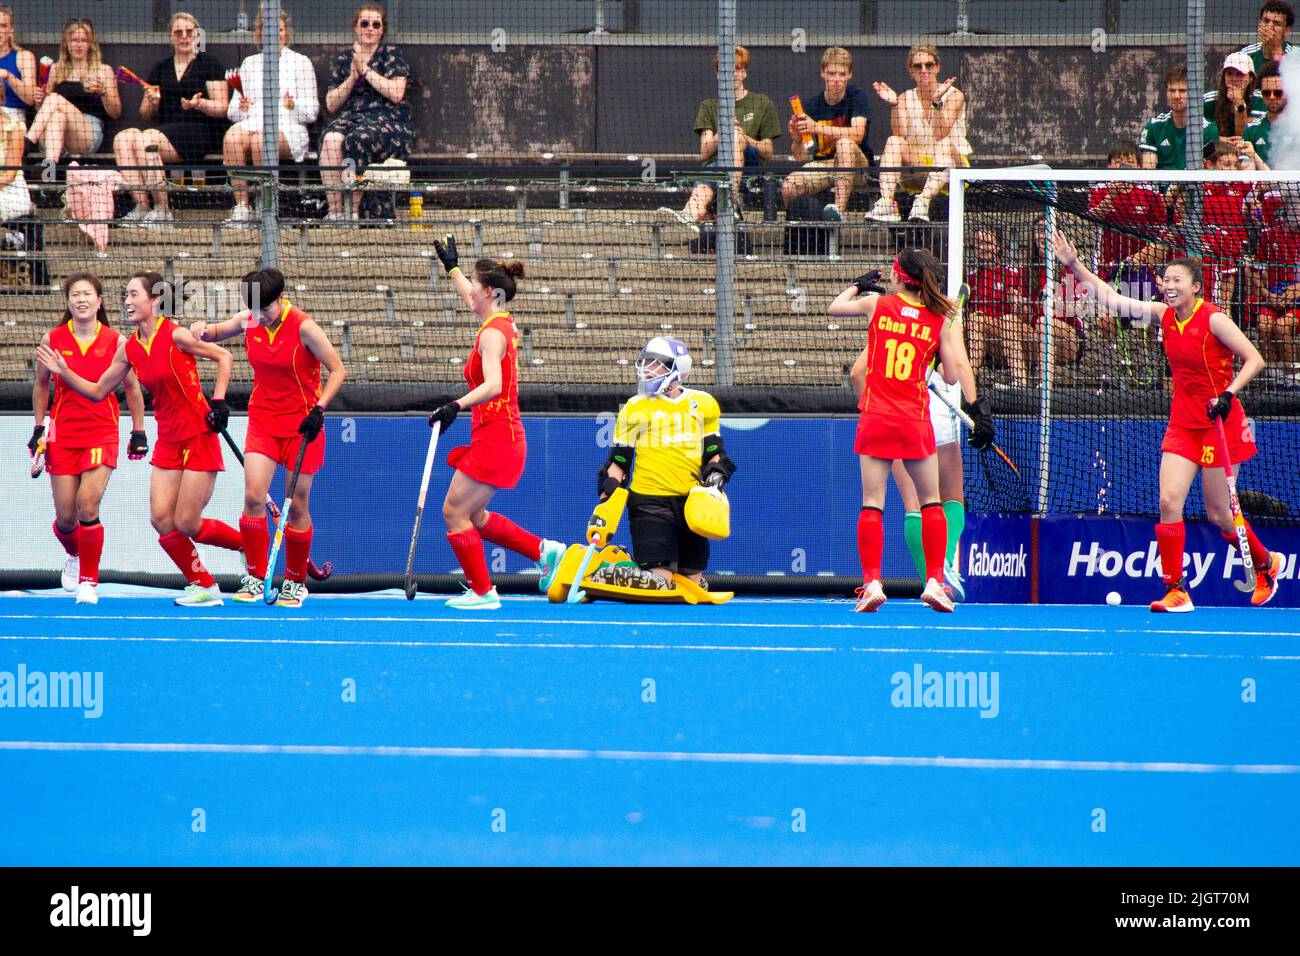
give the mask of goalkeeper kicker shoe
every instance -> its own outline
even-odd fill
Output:
[[[464,610],[496,610],[501,608],[501,604],[497,590],[494,586],[482,596],[466,586],[462,594],[448,600],[445,606],[455,609]]]
[[[1262,606],[1270,602],[1276,593],[1278,585],[1278,577],[1282,569],[1283,557],[1278,551],[1271,551],[1270,558],[1267,568],[1255,568],[1256,586],[1251,598],[1251,604],[1255,606]]]
[[[566,552],[565,546],[559,542],[544,538],[541,545],[541,553],[536,565],[540,573],[539,584],[539,590],[544,593],[548,590]]]
[[[874,612],[885,603],[887,599],[880,581],[874,580],[864,584],[855,591],[859,598],[854,610],[858,612]]]
[[[238,603],[256,603],[263,601],[264,591],[264,582],[262,578],[246,573],[242,578],[240,587],[231,599]]]
[[[224,604],[219,586],[215,583],[208,588],[196,583],[191,583],[186,586],[184,594],[173,601],[176,606],[220,606]]]
[[[1194,606],[1189,594],[1183,586],[1183,582],[1181,578],[1176,584],[1169,586],[1166,594],[1162,599],[1151,602],[1150,607],[1151,612],[1162,612],[1181,613],[1194,611]]]
[[[281,586],[280,592],[276,601],[276,606],[281,607],[297,608],[302,606],[308,595],[307,588],[303,582],[289,580],[285,580]]]
[[[921,595],[921,600],[932,609],[940,612],[951,613],[954,609],[953,602],[946,592],[943,585],[934,578],[929,578]]]

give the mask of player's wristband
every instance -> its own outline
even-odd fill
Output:
[[[450,276],[454,273],[462,271],[457,264],[447,271],[447,275]]]

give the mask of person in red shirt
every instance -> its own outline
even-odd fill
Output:
[[[883,506],[891,462],[900,458],[920,501],[922,539],[927,578],[921,599],[936,611],[952,612],[953,602],[943,589],[947,528],[941,505],[935,435],[929,412],[928,369],[937,351],[946,383],[962,385],[963,405],[977,422],[970,439],[973,448],[984,449],[993,439],[993,420],[988,400],[977,398],[974,375],[961,340],[961,330],[951,322],[956,304],[942,293],[942,266],[926,249],[902,249],[893,265],[889,294],[864,293],[863,277],[839,295],[829,310],[832,316],[866,316],[869,340],[851,369],[850,378],[859,397],[860,416],[854,449],[861,459],[862,505],[858,523],[858,540],[864,580],[855,611],[872,613],[887,601],[879,577],[883,546]]]
[[[1151,183],[1124,180],[1099,184],[1090,191],[1089,212],[1093,217],[1121,228],[1103,228],[1099,245],[1096,272],[1113,280],[1118,278],[1121,292],[1134,298],[1149,299],[1156,291],[1155,276],[1149,267],[1130,266],[1124,261],[1144,247],[1143,235],[1163,236],[1167,220],[1167,208],[1161,192]],[[1107,169],[1140,169],[1137,143],[1121,142],[1112,147],[1107,156]],[[1116,317],[1103,311],[1098,316],[1098,329],[1102,340],[1113,341],[1116,336]]]
[[[439,425],[443,434],[463,410],[473,408],[470,445],[455,448],[446,459],[455,472],[442,507],[448,530],[447,537],[469,584],[463,594],[446,601],[448,607],[471,610],[500,608],[499,596],[489,577],[482,543],[484,539],[512,550],[535,562],[541,575],[539,589],[546,592],[565,550],[561,543],[537,537],[500,514],[486,510],[497,490],[514,488],[523,474],[526,457],[526,442],[518,401],[518,330],[510,313],[503,308],[517,293],[516,281],[524,275],[523,263],[513,260],[503,263],[484,258],[475,263],[471,280],[460,270],[454,236],[447,235],[444,242],[434,241],[435,250],[462,300],[472,309],[480,323],[464,372],[468,393],[444,404],[429,416],[429,426]]]
[[[45,444],[45,470],[49,472],[56,513],[54,533],[67,555],[61,581],[64,590],[76,593],[77,604],[96,604],[99,567],[104,541],[104,529],[99,518],[99,507],[109,479],[117,464],[119,441],[119,406],[115,396],[107,393],[98,401],[89,401],[57,378],[51,407],[49,369],[37,363],[32,406],[36,423],[27,449],[34,457],[40,445]],[[97,380],[108,367],[121,341],[121,335],[108,325],[99,278],[89,273],[69,275],[62,285],[67,305],[59,326],[44,334],[40,346],[60,355],[66,364],[84,377]],[[130,373],[125,380],[127,401],[133,423],[127,457],[138,461],[148,452],[148,443],[143,424],[144,400],[136,375]],[[48,411],[50,422],[48,434],[43,423]]]
[[[325,449],[324,411],[340,390],[347,373],[344,364],[319,324],[284,297],[285,277],[278,269],[268,268],[247,273],[241,281],[241,292],[248,309],[227,321],[209,326],[205,321],[192,324],[191,332],[202,341],[219,342],[243,333],[254,380],[245,445],[245,504],[240,526],[247,571],[233,600],[254,604],[262,599],[269,543],[264,503],[278,464],[292,472],[303,441],[307,448],[285,528],[286,572],[276,606],[300,607],[307,597],[306,580],[313,530],[309,506],[313,479],[323,465]],[[322,386],[322,365],[329,375]]]
[[[221,606],[220,588],[199,557],[194,542],[235,550],[240,548],[239,534],[230,524],[202,517],[224,465],[217,432],[224,428],[228,413],[224,399],[233,361],[227,350],[201,342],[162,312],[176,300],[171,284],[156,272],[139,272],[129,278],[125,295],[125,312],[136,328],[132,336],[120,342],[108,367],[95,381],[75,373],[60,353],[46,347],[38,348],[38,358],[48,370],[61,376],[72,389],[95,402],[103,399],[133,372],[152,397],[158,433],[151,465],[150,504],[151,522],[165,551],[188,581],[185,594],[174,601],[179,606]],[[218,368],[211,402],[203,396],[195,357],[216,361]]]
[[[1109,309],[1127,309],[1127,315],[1160,321],[1165,352],[1171,369],[1174,386],[1169,424],[1161,444],[1160,491],[1160,523],[1154,527],[1167,594],[1150,605],[1153,612],[1186,612],[1194,609],[1183,575],[1185,528],[1183,520],[1184,503],[1199,469],[1207,514],[1228,542],[1237,544],[1215,419],[1222,419],[1233,473],[1256,453],[1252,424],[1236,396],[1266,365],[1253,344],[1218,306],[1200,297],[1204,282],[1199,262],[1181,258],[1166,266],[1163,282],[1164,302],[1146,302],[1121,296],[1080,262],[1074,246],[1059,232],[1053,236],[1053,254]],[[1257,606],[1267,604],[1275,594],[1283,557],[1277,552],[1270,553],[1247,524],[1247,533],[1257,581],[1250,603]],[[1233,356],[1243,361],[1241,371],[1233,375]]]
[[[1262,230],[1254,258],[1258,266],[1252,300],[1258,319],[1262,350],[1290,376],[1288,384],[1300,384],[1300,374],[1295,373],[1297,358],[1296,336],[1300,328],[1300,199],[1292,196],[1271,211],[1273,223]]]
[[[976,267],[969,275],[971,292],[966,311],[969,318],[969,344],[971,365],[977,370],[981,367],[987,350],[992,356],[1004,359],[1011,367],[1013,385],[1022,386],[1028,385],[1028,369],[1023,352],[1024,327],[1026,323],[1028,279],[1024,268],[1008,263],[1003,254],[1002,244],[994,229],[980,228],[973,235]]]

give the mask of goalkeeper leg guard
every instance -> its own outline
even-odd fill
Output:
[[[592,582],[612,585],[618,587],[645,590],[668,590],[671,586],[667,579],[651,570],[641,568],[633,563],[616,563],[603,566],[591,577]]]
[[[918,574],[923,580],[925,576],[925,562],[921,532],[921,513],[917,512],[906,512],[904,520],[904,537]]]

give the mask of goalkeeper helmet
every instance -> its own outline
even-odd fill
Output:
[[[681,341],[666,337],[656,337],[649,342],[641,354],[636,364],[641,393],[646,395],[665,394],[676,384],[687,380],[692,366],[692,361],[686,346]]]

